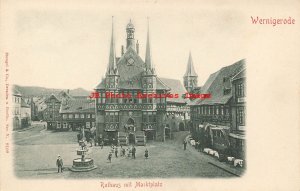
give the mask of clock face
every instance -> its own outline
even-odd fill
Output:
[[[130,57],[127,61],[127,65],[133,65],[135,61],[134,60],[134,59]]]

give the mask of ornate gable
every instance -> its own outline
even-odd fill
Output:
[[[145,68],[145,64],[141,57],[136,53],[137,52],[130,47],[129,47],[122,57],[118,60],[117,66],[119,73],[120,77],[119,79],[120,81],[120,85],[130,85],[127,87],[131,87],[132,84],[136,88],[138,83],[139,84],[140,84],[142,76],[142,74]],[[137,86],[140,87],[140,85]]]

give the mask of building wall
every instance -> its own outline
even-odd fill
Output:
[[[22,128],[23,128],[27,127],[31,125],[31,108],[29,107],[21,107],[21,120]]]
[[[21,96],[19,95],[13,95],[12,98],[12,112],[13,126],[13,130],[20,129],[21,127]]]
[[[52,97],[53,98],[48,99],[45,103],[47,106],[47,107],[44,111],[44,119],[47,123],[47,129],[52,130],[56,128],[57,127],[57,123],[61,121],[61,115],[59,113],[60,105],[60,101]]]
[[[246,86],[245,88],[246,83],[245,78],[242,78],[232,81],[233,85],[233,95],[232,116],[232,126],[231,133],[237,136],[238,137],[244,137],[241,135],[244,135],[246,130],[245,128],[246,126],[246,104],[245,100],[246,96]],[[230,135],[230,140],[232,153],[235,157],[244,159],[245,157],[246,140],[243,138],[238,138],[231,136]],[[243,116],[240,116],[241,113],[239,111],[241,108],[244,112]],[[241,88],[240,90],[238,89],[242,87],[239,85],[242,85],[243,89],[241,93]]]
[[[75,112],[73,113],[61,113],[61,118],[62,120],[58,122],[57,129],[66,130],[72,129],[73,130],[77,130],[81,128],[85,128],[90,129],[93,127],[96,127],[96,116],[94,112],[87,113],[83,113]],[[82,119],[82,115],[84,116]],[[78,118],[75,117],[78,116]]]

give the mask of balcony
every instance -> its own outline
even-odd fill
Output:
[[[100,110],[157,110],[165,110],[166,108],[165,104],[99,104],[98,106],[97,104],[97,109]]]

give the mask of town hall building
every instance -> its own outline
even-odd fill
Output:
[[[105,141],[128,144],[133,144],[144,143],[146,139],[151,140],[163,141],[170,136],[170,124],[167,124],[171,115],[172,119],[179,118],[183,120],[179,122],[181,130],[186,129],[185,119],[189,109],[187,105],[188,99],[184,99],[181,94],[184,94],[186,90],[182,85],[179,80],[167,79],[160,78],[156,73],[151,56],[151,51],[149,31],[149,24],[148,24],[146,52],[144,61],[139,54],[139,43],[135,41],[135,28],[131,21],[130,21],[126,28],[127,38],[125,51],[122,45],[121,57],[116,57],[114,34],[114,27],[112,23],[112,32],[108,65],[105,76],[99,84],[95,87],[95,91],[99,93],[99,98],[96,99],[96,119],[97,135]],[[173,98],[162,96],[169,94],[175,96],[171,93],[178,93],[178,96]],[[181,92],[176,92],[170,88],[175,86]],[[168,101],[172,101],[172,105],[168,105]],[[143,98],[139,95],[145,95]]]

